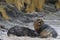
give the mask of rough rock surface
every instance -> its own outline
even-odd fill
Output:
[[[4,25],[7,29],[10,29],[11,27],[16,25],[24,26],[30,28],[34,30],[34,28],[33,28],[33,21],[35,21],[37,18],[42,18],[45,21],[45,23],[51,25],[58,33],[60,35],[60,31],[59,30],[60,30],[60,10],[57,11],[57,9],[54,7],[55,6],[50,4],[49,5],[45,5],[45,6],[44,8],[43,11],[40,12],[35,12],[35,14],[26,14],[21,12],[17,12],[17,14],[19,14],[19,16],[18,17],[16,16],[16,19],[15,16],[12,17],[10,14],[8,14],[11,18],[10,20],[7,21],[6,20],[0,20],[0,25]],[[0,38],[2,38],[3,40],[12,40],[12,39],[10,39],[6,36],[7,31],[4,32],[0,30]],[[53,40],[54,39],[54,40],[60,40],[60,36],[58,36],[56,39],[53,38],[51,39],[51,38],[47,38],[47,40]],[[27,38],[28,40],[40,40],[40,38]],[[19,39],[19,37],[16,38],[15,36],[16,40],[20,40],[21,39],[21,40],[24,40],[25,39],[26,40],[26,38],[22,39],[23,37]],[[41,39],[41,40],[46,40],[46,39]],[[16,15],[16,14],[13,14],[13,15]],[[14,11],[15,12],[15,11]],[[19,13],[20,13],[20,14]],[[0,18],[1,19],[1,18]],[[5,37],[6,36],[6,37]],[[14,40],[14,39],[13,39]]]

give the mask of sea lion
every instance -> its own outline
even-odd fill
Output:
[[[41,38],[46,38],[51,37],[55,38],[59,35],[58,34],[55,29],[50,26],[47,24],[46,25],[42,19],[37,19],[34,23],[34,27],[36,32],[40,35]]]

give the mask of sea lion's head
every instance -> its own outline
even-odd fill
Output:
[[[34,29],[36,30],[40,28],[42,24],[43,26],[44,22],[42,19],[36,19],[38,20],[34,21]]]

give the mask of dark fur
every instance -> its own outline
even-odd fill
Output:
[[[50,31],[50,33],[47,37],[52,34],[52,37],[55,38],[58,36],[58,35],[55,29],[46,24],[44,24],[41,26],[42,27],[38,29],[38,33],[40,34],[42,32],[46,29],[46,32],[49,33]],[[49,31],[48,32],[48,30],[49,30]]]
[[[13,26],[10,30],[9,28],[7,35],[10,36],[10,34],[12,34],[18,36],[27,36],[34,37],[38,37],[39,36],[35,31],[25,27],[14,26],[14,28]]]
[[[46,25],[42,19],[37,19],[34,23],[34,27],[35,31],[39,34],[41,38],[45,38],[50,37],[56,38],[58,35],[58,34],[55,29],[50,26],[47,24]]]

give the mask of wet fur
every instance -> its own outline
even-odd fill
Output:
[[[58,35],[55,29],[50,26],[47,24],[46,25],[42,19],[37,19],[34,23],[34,27],[37,33],[40,34],[40,37],[43,38],[51,37],[56,38]],[[40,21],[39,22],[39,20],[40,20]]]

